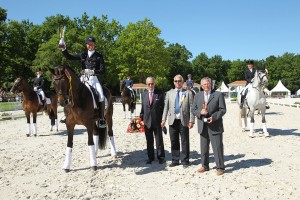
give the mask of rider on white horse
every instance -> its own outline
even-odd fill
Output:
[[[247,82],[245,87],[241,92],[241,101],[240,106],[241,110],[243,107],[244,101],[246,94],[246,90],[247,92],[248,88],[252,86],[253,79],[255,74],[256,70],[254,67],[254,61],[250,60],[247,63],[247,67],[248,67],[245,71],[244,76],[245,74],[245,79]]]

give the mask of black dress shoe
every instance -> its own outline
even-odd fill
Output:
[[[190,164],[190,162],[186,161],[180,163],[182,164],[184,168],[187,168]]]
[[[174,167],[179,165],[179,163],[177,162],[173,162],[168,166],[170,167]]]
[[[159,159],[159,164],[161,164],[165,163],[165,159]]]
[[[146,164],[151,164],[153,160],[147,160]]]

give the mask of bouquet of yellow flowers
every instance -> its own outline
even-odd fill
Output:
[[[140,133],[144,132],[144,123],[141,118],[137,117],[139,118],[136,118],[132,119],[129,125],[128,124],[127,132],[130,133]]]

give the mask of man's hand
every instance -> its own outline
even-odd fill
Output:
[[[165,121],[162,121],[161,123],[161,127],[164,127],[165,125]]]
[[[188,127],[189,129],[193,128],[194,124],[191,122],[189,122]]]

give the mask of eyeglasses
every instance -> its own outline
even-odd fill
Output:
[[[153,83],[147,83],[148,86],[153,85],[155,84]]]
[[[175,83],[179,82],[177,83],[179,83],[183,81],[181,80],[174,80]]]

